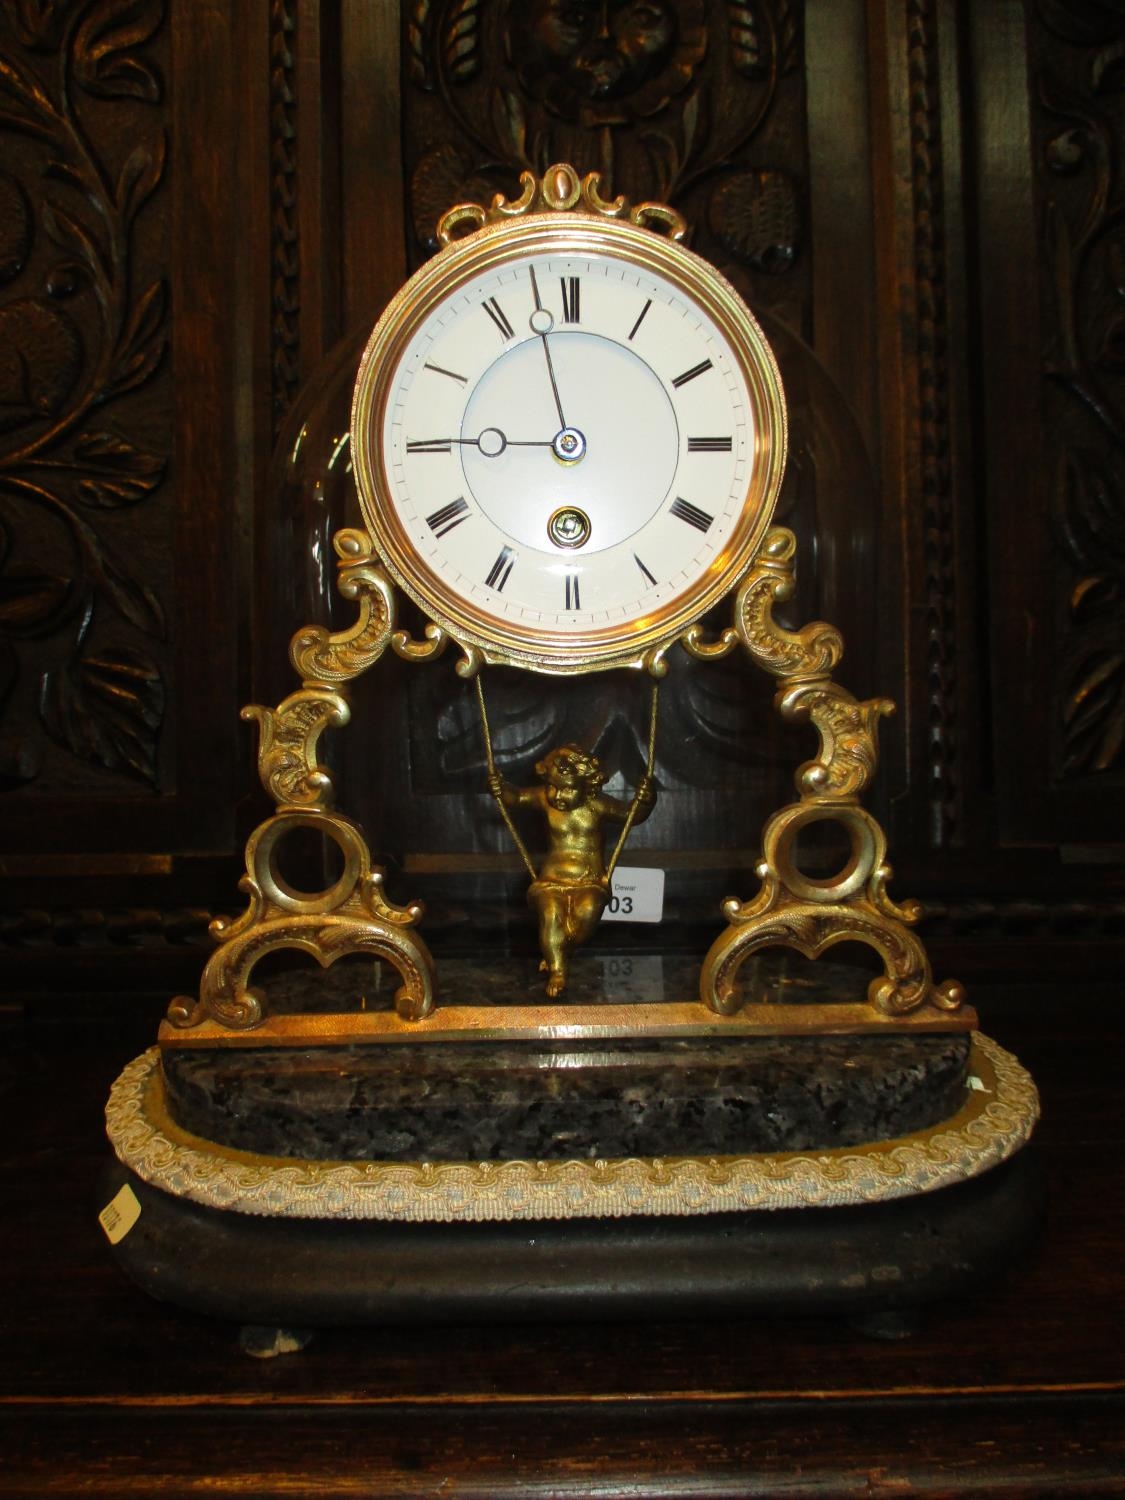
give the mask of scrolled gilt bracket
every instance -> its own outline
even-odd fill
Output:
[[[744,960],[766,946],[788,945],[812,960],[837,943],[856,940],[869,946],[881,957],[885,972],[868,987],[868,1002],[882,1015],[899,1016],[929,1007],[943,1014],[961,1008],[965,992],[956,980],[935,985],[925,948],[911,929],[922,913],[918,902],[894,903],[885,891],[892,872],[886,861],[886,839],[878,823],[858,802],[876,770],[878,723],[895,708],[889,699],[859,701],[831,679],[844,650],[840,633],[825,622],[814,622],[795,632],[784,629],[773,618],[773,606],[793,594],[795,539],[790,531],[774,527],[736,596],[733,633],[756,663],[780,681],[774,703],[784,720],[811,723],[819,734],[819,752],[795,773],[799,800],[776,811],[764,826],[762,857],[755,869],[762,886],[750,902],[729,898],[722,908],[728,924],[709,950],[701,969],[700,994],[703,1004],[726,1015],[741,1008],[734,982]],[[798,867],[797,848],[801,831],[818,822],[834,822],[846,835],[849,851],[842,868],[828,878],[810,877]],[[733,632],[727,630],[716,643],[685,639],[685,648],[705,660],[723,654]]]
[[[344,632],[332,633],[320,625],[309,625],[296,632],[290,644],[290,660],[307,687],[312,683],[343,684],[362,674],[381,657],[394,636],[395,602],[392,584],[377,559],[371,538],[362,530],[347,528],[336,532],[333,541],[338,557],[338,587],[342,596],[358,603],[357,621]]]
[[[276,803],[276,812],[252,833],[245,848],[246,873],[239,885],[249,898],[247,910],[232,923],[219,917],[209,928],[219,946],[204,969],[198,1001],[178,996],[167,1011],[171,1025],[188,1029],[207,1018],[238,1031],[259,1026],[265,1015],[263,994],[250,986],[252,969],[266,953],[287,947],[310,952],[325,968],[346,953],[366,953],[389,961],[403,979],[394,999],[399,1016],[413,1021],[429,1014],[434,1004],[434,966],[429,950],[413,928],[423,914],[421,905],[394,906],[383,893],[383,872],[374,866],[359,824],[329,808],[335,794],[331,775],[316,759],[319,739],[325,728],[345,726],[351,716],[343,686],[373,665],[391,645],[409,657],[406,639],[395,641],[394,595],[365,532],[346,528],[335,535],[341,593],[358,604],[357,619],[349,629],[335,633],[313,624],[294,635],[289,655],[304,684],[273,709],[249,704],[241,715],[259,725],[258,769],[262,785]],[[286,837],[300,828],[317,831],[336,844],[342,857],[343,869],[332,886],[314,894],[296,891],[281,874],[277,854]],[[445,640],[432,638],[416,655],[437,655]]]

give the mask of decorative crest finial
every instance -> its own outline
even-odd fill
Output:
[[[521,174],[521,194],[513,201],[497,193],[488,209],[476,203],[459,204],[443,215],[438,224],[437,237],[443,247],[487,225],[545,211],[570,212],[600,218],[621,218],[680,242],[687,234],[687,223],[678,212],[667,204],[648,202],[632,206],[622,194],[608,201],[601,194],[602,175],[594,171],[583,177],[570,164],[558,163],[548,168],[542,179],[527,171]]]

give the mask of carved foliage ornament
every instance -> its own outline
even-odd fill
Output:
[[[449,201],[487,199],[523,170],[542,175],[552,161],[565,160],[600,171],[605,183],[628,182],[635,195],[680,203],[694,187],[705,185],[707,204],[694,210],[728,253],[760,272],[779,273],[793,264],[802,232],[796,181],[781,167],[741,164],[736,155],[758,135],[774,104],[782,77],[797,73],[800,37],[791,0],[413,0],[405,15],[405,52],[409,77],[419,90],[438,97],[449,125],[417,163],[412,178],[414,220],[419,243],[433,250],[432,225]]]
[[[1045,29],[1044,66],[1038,71],[1045,255],[1053,329],[1045,374],[1062,397],[1052,480],[1052,517],[1055,535],[1068,572],[1056,742],[1056,771],[1067,778],[1120,768],[1125,740],[1125,497],[1121,477],[1125,446],[1125,198],[1121,185],[1122,98],[1125,87],[1125,23],[1120,6],[1105,0],[1039,0],[1038,12]]]
[[[149,501],[165,477],[166,453],[134,435],[138,424],[127,397],[152,381],[165,351],[166,284],[141,272],[137,250],[138,224],[164,175],[165,141],[159,110],[163,89],[150,49],[164,17],[160,0],[123,6],[118,0],[66,5],[39,0],[7,7],[0,53],[0,133],[6,166],[0,173],[0,791],[32,781],[42,766],[45,734],[77,758],[156,785],[156,741],[164,713],[164,682],[153,644],[166,633],[163,605],[130,560],[119,516]],[[36,656],[52,662],[29,690]]]

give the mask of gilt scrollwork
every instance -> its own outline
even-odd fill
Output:
[[[885,890],[892,873],[886,862],[886,840],[880,825],[858,802],[876,770],[878,724],[895,706],[885,697],[860,702],[830,678],[844,647],[838,630],[816,621],[795,632],[784,629],[773,619],[773,606],[793,594],[795,542],[792,533],[775,527],[736,596],[734,631],[753,661],[780,680],[774,704],[786,721],[811,723],[820,738],[817,756],[800,766],[795,776],[799,800],[776,811],[765,824],[757,894],[746,902],[730,897],[722,907],[728,924],[709,950],[701,970],[700,993],[703,1003],[719,1013],[732,1014],[745,1002],[736,989],[737,973],[747,957],[765,947],[783,944],[813,960],[835,944],[854,940],[871,947],[883,961],[884,973],[871,981],[866,998],[875,1011],[894,1018],[931,1006],[936,1013],[960,1009],[965,993],[956,981],[935,985],[925,948],[911,929],[922,914],[918,902],[894,903]],[[807,874],[799,860],[801,836],[815,825],[832,825],[846,840],[847,852],[838,869],[827,877]],[[696,657],[718,656],[726,631],[713,642],[684,642]]]
[[[397,656],[409,661],[421,661],[434,659],[442,654],[449,642],[449,638],[444,629],[432,622],[425,625],[422,641],[417,640],[405,629],[394,632],[391,639],[392,648]]]
[[[738,632],[732,627],[727,627],[712,638],[708,638],[707,633],[703,626],[697,623],[692,625],[681,637],[680,642],[686,652],[698,660],[707,661],[718,660],[729,656],[739,643]]]
[[[722,933],[707,955],[701,976],[704,1000],[720,1013],[729,1014],[740,1008],[734,984],[738,969],[749,955],[771,945],[788,946],[813,961],[834,945],[852,940],[864,943],[880,954],[886,973],[871,980],[867,999],[875,1011],[890,1016],[904,1015],[929,1003],[944,1011],[960,1009],[964,998],[963,988],[954,980],[935,987],[927,954],[919,938],[906,927],[891,920],[866,900],[859,899],[843,904],[818,904],[783,899],[767,914],[748,917],[745,925],[731,925]]]
[[[599,218],[622,219],[681,242],[687,234],[687,223],[678,211],[666,204],[649,202],[633,205],[621,194],[609,200],[602,195],[603,176],[595,171],[582,176],[569,164],[559,163],[549,167],[541,178],[528,170],[520,174],[521,193],[514,201],[496,193],[488,209],[476,203],[462,203],[449,210],[439,220],[437,234],[440,244],[446,246],[467,232],[474,232],[485,225],[547,211],[585,213]]]
[[[313,624],[294,635],[289,655],[304,684],[274,708],[249,704],[241,715],[259,727],[258,771],[262,784],[278,809],[250,835],[245,850],[246,871],[239,888],[249,897],[246,910],[234,921],[216,917],[209,931],[219,946],[204,969],[198,1000],[177,996],[166,1014],[172,1026],[187,1030],[208,1019],[236,1031],[258,1027],[266,1017],[266,995],[251,985],[252,970],[266,954],[285,948],[309,952],[325,967],[346,954],[364,953],[389,961],[403,980],[394,1000],[399,1015],[412,1021],[426,1016],[434,1007],[434,964],[426,946],[412,929],[422,916],[421,904],[395,905],[383,893],[383,871],[374,865],[359,824],[329,808],[335,792],[331,774],[316,758],[322,732],[347,725],[351,712],[343,686],[373,665],[392,643],[401,656],[421,658],[438,654],[445,644],[445,634],[434,627],[420,644],[395,629],[393,587],[377,561],[369,536],[350,527],[335,534],[340,593],[359,606],[353,626],[335,633]],[[310,831],[335,844],[342,859],[342,871],[330,886],[312,893],[297,890],[287,881],[278,860],[280,847],[297,830]]]
[[[286,698],[275,710],[257,705],[247,705],[240,714],[244,720],[257,722],[259,729],[258,771],[263,787],[279,806],[322,806],[331,801],[334,790],[331,773],[316,762],[316,746],[326,728],[344,726],[350,718],[350,708],[341,694],[320,687],[302,689]]]
[[[284,948],[310,953],[325,968],[345,954],[364,953],[387,960],[399,973],[403,983],[395,995],[396,1010],[405,1019],[421,1019],[434,1005],[434,968],[426,945],[411,929],[423,915],[420,903],[398,906],[388,900],[383,889],[383,872],[374,866],[359,826],[343,815],[318,809],[283,808],[257,828],[246,844],[246,873],[239,885],[250,900],[244,913],[233,921],[217,917],[209,929],[219,946],[204,969],[198,1001],[177,996],[166,1014],[173,1027],[189,1028],[208,1018],[237,1031],[254,1028],[266,1017],[264,992],[251,987],[252,970],[265,955]],[[293,888],[282,873],[277,856],[286,837],[298,829],[313,830],[332,840],[340,851],[344,868],[332,886],[310,894]]]
[[[796,633],[785,630],[773,618],[774,605],[791,598],[795,588],[794,561],[796,541],[792,531],[776,526],[770,530],[757,560],[738,591],[735,605],[734,628],[750,656],[763,670],[777,677],[829,676],[843,655],[843,641],[839,630],[823,621],[812,622]]]
[[[345,598],[358,602],[358,618],[347,631],[333,633],[318,625],[305,626],[294,635],[289,648],[292,665],[305,682],[346,683],[367,670],[385,651],[394,633],[395,603],[392,584],[378,562],[371,539],[359,529],[345,528],[336,533],[333,543],[339,557],[338,589]]]
[[[870,782],[877,765],[877,731],[879,719],[894,712],[894,704],[890,699],[881,698],[858,702],[844,689],[832,682],[816,683],[801,681],[778,692],[776,703],[781,716],[791,722],[811,722],[820,735],[821,744],[818,756],[800,767],[796,775],[797,789],[812,796],[850,797],[859,795]]]

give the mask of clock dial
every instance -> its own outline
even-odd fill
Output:
[[[570,232],[541,224],[509,229],[499,253],[471,255],[468,241],[452,248],[465,262],[425,299],[391,305],[392,337],[377,327],[356,387],[355,458],[365,512],[388,565],[407,591],[452,633],[497,655],[549,670],[578,670],[627,658],[688,624],[744,570],[769,518],[784,449],[784,413],[769,353],[748,314],[730,317],[734,293],[690,253],[631,226],[595,224]],[[757,341],[748,354],[746,326]]]

